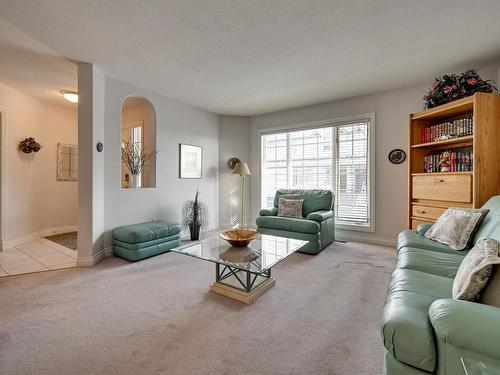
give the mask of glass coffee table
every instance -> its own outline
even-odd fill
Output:
[[[257,238],[246,247],[233,247],[217,235],[198,242],[169,250],[182,254],[215,263],[215,280],[210,287],[211,291],[239,301],[248,304],[252,302],[275,284],[275,280],[271,275],[271,268],[293,253],[308,242],[293,239],[262,234],[258,234]]]

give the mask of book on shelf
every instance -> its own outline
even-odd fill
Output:
[[[433,142],[456,138],[458,137],[469,136],[473,134],[473,118],[469,116],[463,118],[457,119],[450,121],[443,122],[438,124],[425,127],[421,128],[421,142],[424,143]]]
[[[424,157],[424,172],[427,173],[450,172],[458,172],[473,171],[473,151],[444,151],[438,154],[428,155]]]

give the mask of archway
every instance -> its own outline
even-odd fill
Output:
[[[139,188],[156,188],[156,116],[154,108],[150,101],[142,97],[132,96],[125,99],[122,106],[121,137],[122,156],[121,171],[121,187],[124,189]]]

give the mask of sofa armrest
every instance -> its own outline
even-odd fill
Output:
[[[277,208],[273,207],[274,208],[266,209],[261,209],[259,213],[260,216],[277,216]]]
[[[433,224],[424,223],[426,224],[422,224],[418,225],[417,230],[418,235],[423,236],[424,236],[427,231],[429,230],[432,225]]]
[[[333,217],[333,211],[331,210],[320,210],[311,213],[306,216],[307,221],[308,220],[312,220],[320,223],[323,221]]]
[[[500,320],[500,308],[488,305],[460,300],[448,299],[441,299],[436,301],[430,306],[429,313],[429,317],[438,339],[447,344],[464,349],[470,350],[474,352],[484,354],[494,358],[500,359],[500,326],[498,323]]]

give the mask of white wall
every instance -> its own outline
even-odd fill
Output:
[[[250,118],[242,116],[219,116],[219,225],[222,227],[233,227],[239,223],[240,204],[241,194],[241,177],[238,175],[233,175],[231,170],[227,165],[228,159],[235,157],[239,158],[242,162],[250,163]],[[250,203],[250,180],[254,176],[247,176],[245,190],[247,213],[247,224],[249,219]],[[250,167],[252,173],[252,167]]]
[[[208,112],[176,101],[161,95],[140,89],[123,82],[107,77],[105,92],[105,140],[104,144],[105,154],[104,188],[105,200],[104,213],[105,247],[111,246],[112,241],[111,230],[117,226],[148,221],[154,218],[171,220],[180,222],[183,202],[194,197],[196,190],[200,190],[202,200],[207,203],[210,217],[209,226],[215,228],[218,224],[218,144],[219,130],[218,117]],[[120,189],[120,149],[122,104],[127,96],[140,96],[149,100],[154,107],[156,114],[156,125],[157,141],[156,146],[159,151],[156,162],[156,187],[140,189]],[[179,143],[193,144],[203,147],[203,179],[179,179],[178,163],[179,165]]]
[[[5,244],[9,246],[16,241],[46,229],[77,225],[77,181],[56,182],[57,143],[77,144],[77,114],[76,107],[62,107],[44,104],[28,96],[0,83],[0,109],[5,111],[6,138],[5,143],[6,168],[5,175],[5,221],[3,231]],[[43,147],[39,153],[25,154],[18,150],[18,142],[28,137],[34,137]]]
[[[399,232],[407,227],[407,162],[400,165],[394,165],[389,162],[387,157],[390,150],[397,148],[407,150],[408,140],[408,114],[423,109],[422,97],[428,89],[432,80],[432,76],[428,82],[422,85],[342,100],[335,101],[257,116],[249,118],[251,130],[251,157],[249,165],[252,171],[251,182],[251,222],[254,222],[260,208],[260,159],[261,155],[260,130],[294,124],[333,119],[366,113],[375,112],[376,119],[375,130],[376,134],[375,199],[376,229],[375,233],[350,232],[338,233],[343,237],[352,240],[358,239],[386,244],[393,243]],[[241,140],[248,138],[248,130],[243,126],[244,120],[233,116],[221,116],[221,130],[229,134],[228,142],[221,141],[219,153],[227,155],[234,151],[231,142],[236,143],[237,149],[242,146],[234,141],[239,138]],[[480,68],[480,74],[485,79],[500,80],[500,71],[497,65]],[[221,193],[220,198],[221,213],[228,202],[227,198]],[[221,159],[221,172],[225,168]],[[228,133],[232,126],[234,132]],[[458,72],[463,69],[454,69]]]

